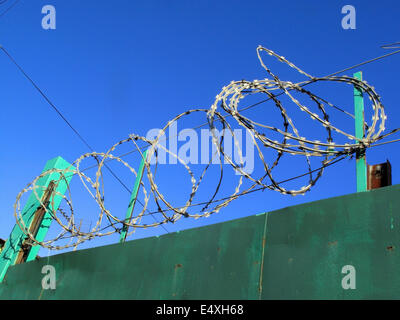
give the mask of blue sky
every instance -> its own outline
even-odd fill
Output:
[[[132,133],[145,135],[149,129],[162,127],[172,118],[185,110],[200,107],[209,108],[222,87],[233,80],[266,78],[266,74],[257,61],[256,48],[260,44],[284,56],[312,75],[323,76],[389,52],[379,47],[384,44],[399,41],[399,22],[400,5],[398,1],[304,1],[194,1],[101,1],[21,0],[0,19],[0,42],[55,104],[63,114],[96,151],[102,152]],[[0,57],[2,117],[1,134],[0,205],[1,210],[0,237],[6,239],[14,224],[13,206],[17,193],[41,172],[47,160],[59,155],[71,162],[89,150],[21,74],[1,51]],[[292,197],[269,191],[257,192],[234,201],[219,213],[206,219],[184,219],[173,225],[138,231],[131,239],[156,235],[266,212],[292,205],[356,192],[354,160],[345,160],[329,168],[313,189],[304,196]],[[388,118],[387,129],[400,128],[400,114],[397,97],[400,54],[361,67],[365,79],[374,86],[381,96]],[[187,176],[165,166],[160,169],[159,183],[174,202],[188,195]],[[396,143],[368,150],[367,161],[372,164],[391,161],[393,169],[393,184],[399,181],[399,152]],[[111,177],[106,178],[106,193],[114,213],[123,218],[130,195]],[[79,181],[72,184],[79,217],[89,227],[96,217],[89,197],[79,185]],[[346,88],[316,88],[329,100],[353,113],[352,89]],[[305,172],[304,159],[282,165],[277,174],[277,180],[282,180]],[[305,80],[286,66],[266,57],[265,61],[283,80],[298,81]],[[341,27],[342,7],[351,3],[356,9],[356,30],[345,30]],[[41,25],[43,6],[48,4],[56,8],[56,30],[44,30]],[[116,165],[110,165],[125,184],[133,188],[134,177]],[[205,115],[191,115],[179,128],[190,128],[205,122]],[[265,107],[254,111],[254,116],[265,124],[272,119],[271,111]],[[84,244],[78,248],[117,242],[118,236],[111,236]],[[218,197],[230,195],[233,184],[228,179]],[[352,122],[338,120],[352,134]],[[12,4],[11,0],[0,6],[0,13]],[[139,160],[132,157],[130,163],[137,169]],[[130,146],[124,146],[117,154],[129,151]]]

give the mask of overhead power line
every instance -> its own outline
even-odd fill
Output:
[[[55,105],[48,97],[43,91],[32,79],[3,46],[0,46],[0,48],[25,77],[40,94],[45,100],[61,118],[76,135],[91,152],[94,152],[94,149],[92,147],[82,135],[72,125]],[[133,193],[113,171],[107,164],[104,164],[106,168],[119,183],[130,193]],[[137,202],[143,206],[144,206],[142,202],[137,198]],[[162,225],[161,225],[167,233],[169,231]],[[153,215],[152,214],[153,220],[157,221]]]

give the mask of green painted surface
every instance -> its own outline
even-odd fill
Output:
[[[400,298],[400,276],[398,270],[400,263],[400,184],[375,190],[338,197],[286,208],[266,214],[261,214],[213,225],[166,235],[62,254],[11,267],[0,287],[0,298],[5,299],[396,299]],[[48,263],[56,268],[57,286],[55,290],[42,290],[41,283],[42,277],[41,268]],[[344,265],[353,265],[356,270],[356,290],[345,290],[340,286],[344,276],[341,272]]]
[[[126,218],[125,222],[129,222],[132,216],[136,201],[138,192],[140,187],[140,185],[143,175],[145,164],[145,159],[147,158],[148,150],[147,150],[143,153],[143,157],[139,166],[136,177],[134,186],[126,214]],[[128,232],[128,226],[124,225],[121,232],[120,238],[120,242],[125,242]]]
[[[9,267],[15,263],[17,256],[22,244],[27,237],[16,223],[0,254],[0,282],[2,281]],[[21,213],[28,229],[40,204],[33,192],[32,191]],[[57,181],[61,175],[57,172],[53,172],[40,178],[35,185],[42,187],[36,189],[38,197],[41,198],[49,184],[53,180]],[[42,222],[38,230],[36,239],[42,242],[52,221],[51,213],[48,211],[44,214]],[[64,169],[69,168],[73,169],[70,164],[60,157],[56,157],[47,162],[43,171],[44,172],[51,169]],[[73,176],[70,176],[63,180],[56,186],[56,191],[61,194],[64,194],[67,189],[67,185]],[[27,258],[27,261],[34,260],[40,248],[39,246],[33,246]],[[59,194],[54,197],[54,203],[53,211],[57,210],[62,198]]]
[[[209,299],[231,298],[258,299],[258,286],[260,267],[262,239],[262,228],[257,228],[265,222],[265,215],[261,215],[195,229],[178,232],[159,237],[148,238],[91,249],[72,252],[38,260],[12,267],[0,287],[0,297],[12,299],[93,299],[112,298],[131,299],[194,299],[203,298],[206,292]],[[57,290],[41,290],[41,268],[48,263],[55,267],[57,275]]]
[[[400,185],[373,190],[287,208],[271,213],[268,219],[267,243],[264,266],[264,283],[262,297],[264,299],[383,299],[400,299],[400,275],[398,271],[400,263]],[[343,290],[341,280],[345,275],[340,272],[345,265],[352,265],[356,270],[356,290]]]
[[[364,139],[364,105],[363,92],[359,87],[355,87],[354,90],[355,117],[355,137],[359,139]],[[365,152],[361,153],[356,153],[356,162],[357,192],[367,191],[367,168]],[[357,80],[362,80],[362,73],[361,71],[353,75]]]

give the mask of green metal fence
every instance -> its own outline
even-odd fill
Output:
[[[62,254],[10,267],[0,288],[0,299],[389,299],[400,299],[399,251],[400,247],[400,185],[333,198],[286,208],[272,212],[166,235]],[[41,282],[44,276],[41,272],[44,265],[54,265],[56,272],[56,290],[43,290]],[[342,286],[342,268],[347,265],[354,266],[356,288],[344,290]]]

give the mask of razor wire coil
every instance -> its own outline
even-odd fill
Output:
[[[207,217],[218,212],[234,200],[256,189],[267,189],[294,196],[304,194],[312,188],[320,178],[328,165],[341,157],[364,151],[377,141],[395,132],[384,135],[386,117],[380,97],[372,86],[365,81],[346,76],[313,77],[285,58],[266,48],[259,46],[256,51],[259,61],[269,77],[261,80],[245,81],[233,81],[222,89],[209,109],[194,109],[183,112],[172,119],[160,130],[156,138],[150,139],[133,134],[115,144],[105,152],[91,152],[83,154],[66,169],[50,169],[39,175],[18,194],[14,206],[14,215],[18,225],[28,238],[31,245],[39,245],[55,251],[75,246],[88,240],[121,232],[123,227],[133,229],[128,235],[132,234],[136,228],[148,228],[178,221],[182,216],[196,218]],[[102,170],[107,161],[117,161],[137,177],[137,173],[132,166],[120,156],[112,155],[117,147],[126,143],[132,143],[144,162],[145,174],[150,187],[148,191],[141,180],[140,185],[144,198],[141,211],[127,219],[120,219],[106,207],[104,199],[104,186]],[[327,82],[347,84],[357,88],[369,97],[373,114],[371,123],[365,123],[366,133],[361,139],[340,129],[331,122],[325,106],[337,107],[330,102],[305,89],[304,84]],[[168,129],[172,124],[190,114],[202,114],[206,117],[215,151],[209,162],[197,178],[188,163],[177,154],[166,148],[162,143]],[[190,194],[183,206],[176,206],[167,199],[157,184],[156,175],[159,151],[167,153],[186,169],[191,185]],[[21,211],[21,197],[31,190],[41,206],[61,228],[61,232],[54,238],[49,240],[41,240],[30,230],[28,222]],[[92,199],[97,203],[99,210],[98,218],[93,227],[86,233],[76,226],[71,194],[67,178],[78,175],[80,181]],[[308,169],[308,183],[295,190],[286,189],[273,175],[273,170],[285,154],[305,157]],[[281,115],[283,128],[261,123],[245,116],[239,107],[244,98],[257,94],[264,94],[271,100]],[[326,129],[326,142],[302,137],[287,109],[278,97],[277,91],[281,92],[305,114]],[[242,152],[232,126],[226,119],[228,114],[238,125],[248,132],[255,147],[264,170],[261,176],[256,177],[244,170],[244,161]],[[198,204],[194,203],[194,198],[214,158],[219,160],[219,178],[214,190],[208,200],[202,203],[203,207],[198,213],[190,213],[188,209]],[[307,78],[305,82],[294,83],[282,80],[269,69],[262,59],[262,52],[270,55]],[[237,183],[229,196],[216,200],[216,196],[222,186],[223,167],[224,162],[229,164],[239,176]],[[224,136],[218,136],[217,125],[221,125],[223,132],[231,135],[239,157],[239,163],[235,163],[232,156],[225,152],[223,145]],[[47,203],[43,201],[43,193],[47,190],[38,183],[42,178],[52,174],[59,177],[54,181],[55,187]],[[154,201],[163,220],[144,225],[142,218],[149,215],[147,207],[150,199]],[[81,170],[81,162],[92,157],[97,163],[96,179],[92,179]],[[317,107],[319,114],[296,98],[295,93],[305,95]],[[263,151],[272,149],[278,154],[270,167],[267,163]],[[313,156],[322,158],[321,167],[317,170],[312,169],[310,160]],[[353,143],[334,143],[334,133],[348,138]],[[55,210],[59,201],[65,201],[69,210],[69,214],[62,209]],[[77,239],[65,245],[57,245],[58,240],[63,239],[67,237]],[[264,130],[278,134],[283,138],[279,141],[272,139]],[[68,191],[69,197],[57,191],[59,185],[64,185]],[[245,179],[252,184],[247,189],[241,190]],[[147,156],[144,156],[143,147],[139,147],[139,142],[146,144]],[[102,224],[105,219],[110,223],[105,229]],[[110,227],[111,231],[104,231]]]

